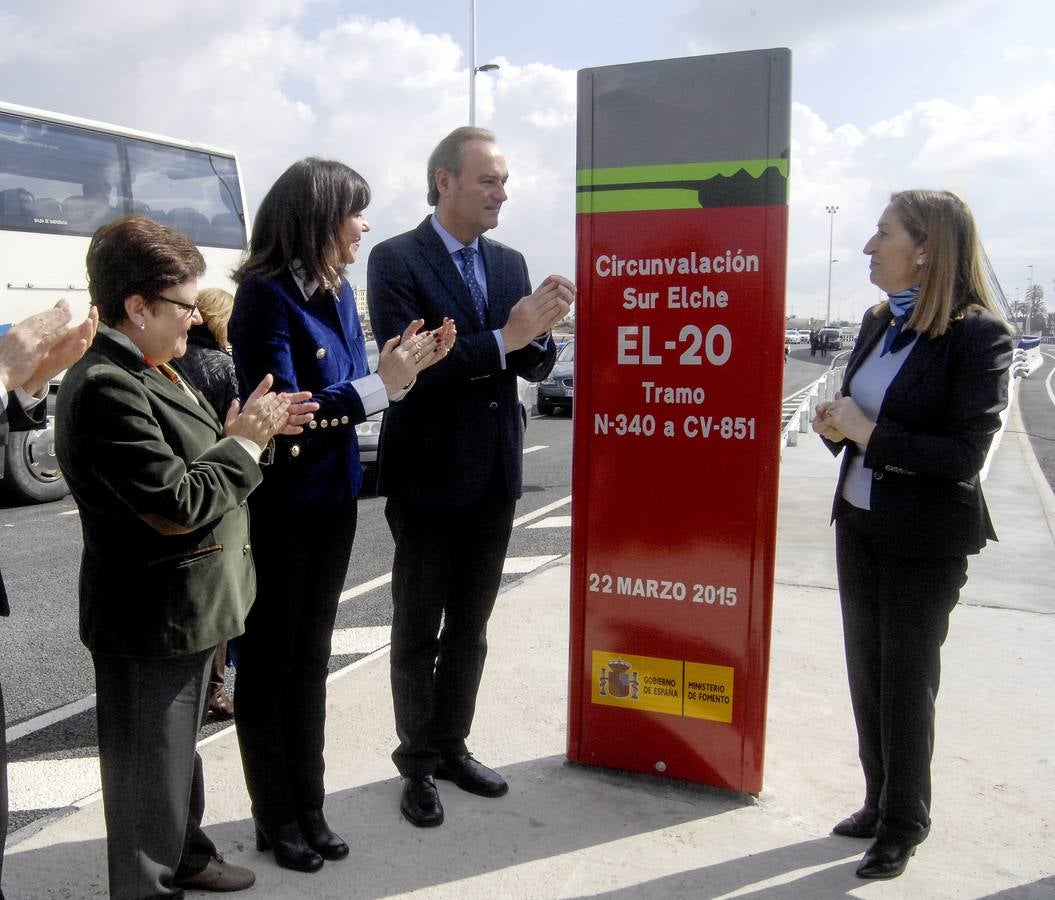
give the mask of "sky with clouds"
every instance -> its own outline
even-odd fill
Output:
[[[495,130],[510,167],[509,198],[494,236],[524,251],[536,282],[551,271],[574,275],[574,183],[577,68],[777,46],[792,49],[791,200],[787,311],[824,316],[827,293],[829,223],[834,225],[831,315],[854,319],[877,298],[860,251],[892,190],[913,187],[952,188],[972,206],[986,247],[1009,300],[1025,292],[1031,270],[1055,311],[1055,169],[1055,5],[1034,0],[888,0],[883,5],[846,0],[759,0],[733,4],[679,0],[538,0],[526,4],[477,0],[477,63],[497,62],[501,69],[477,77],[477,123]],[[425,216],[425,159],[438,139],[468,118],[469,0],[225,0],[221,3],[8,0],[0,11],[0,99],[230,148],[240,157],[250,211],[289,162],[307,155],[334,156],[353,166],[370,181],[374,195],[365,247],[417,224]],[[365,283],[363,258],[348,276]],[[833,224],[824,207],[839,205]]]

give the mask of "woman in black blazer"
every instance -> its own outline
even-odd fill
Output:
[[[864,251],[870,258],[870,279],[890,298],[867,312],[840,391],[832,402],[819,404],[812,424],[835,455],[844,451],[832,517],[836,524],[836,552],[848,674],[866,788],[864,806],[834,827],[834,834],[875,839],[856,870],[861,878],[892,878],[900,875],[930,828],[930,765],[934,736],[934,702],[939,686],[941,646],[947,634],[950,614],[966,581],[967,559],[995,537],[978,478],[1007,400],[1007,380],[1012,348],[1008,325],[994,302],[982,269],[982,255],[970,209],[951,192],[916,191],[894,193]]]

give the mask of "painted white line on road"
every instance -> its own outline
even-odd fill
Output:
[[[1053,405],[1055,405],[1055,392],[1053,392],[1052,381],[1055,374],[1055,369],[1054,367],[1045,380],[1045,385],[1047,393]]]
[[[94,756],[32,761],[8,762],[9,793],[12,811],[25,811],[67,807],[98,792],[101,788],[98,758]]]
[[[348,589],[341,593],[338,602],[343,602],[366,593],[391,582],[392,578],[392,572],[390,571],[382,575],[361,584]]]
[[[566,505],[571,502],[571,496],[569,495],[537,509],[514,520],[513,527],[517,527],[530,521],[540,518],[553,510]]]
[[[503,566],[503,575],[518,574],[525,574],[535,570],[541,566],[560,558],[560,555],[547,555],[543,556],[507,557]]]
[[[523,450],[523,455],[524,455],[549,448],[548,445],[536,445],[534,446],[528,447]]]
[[[9,744],[30,734],[34,733],[66,719],[91,709],[95,708],[95,694],[93,693],[85,697],[13,726],[6,729],[6,739]]]
[[[390,626],[366,626],[335,629],[333,633],[331,655],[337,655],[370,654],[390,643],[391,630]]]
[[[567,528],[571,526],[571,515],[564,516],[550,516],[527,526],[529,529],[548,528]]]
[[[390,583],[392,579],[392,572],[390,571],[375,578],[346,590],[339,597],[339,603],[362,595]],[[542,517],[553,510],[566,505],[571,502],[571,496],[569,495],[524,515],[513,522],[513,528]]]
[[[59,516],[75,516],[79,515],[79,509],[75,509],[67,511],[62,512],[57,514]]]

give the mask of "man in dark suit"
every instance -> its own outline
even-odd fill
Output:
[[[70,328],[71,311],[67,302],[63,299],[55,306],[34,315],[14,326],[0,338],[0,477],[3,477],[4,455],[10,430],[25,430],[43,427],[47,413],[46,397],[50,379],[82,356],[93,337],[97,318],[95,311],[77,328]],[[0,684],[0,878],[2,872],[8,822],[8,795],[6,771],[6,749],[3,695]],[[0,574],[0,616],[8,616],[10,611],[5,587]],[[0,900],[4,895],[0,887]]]
[[[569,312],[575,285],[560,276],[550,276],[533,293],[523,255],[481,235],[497,226],[509,171],[490,131],[459,127],[438,144],[428,163],[429,202],[436,210],[415,229],[378,245],[372,252],[368,272],[368,299],[373,330],[379,344],[400,333],[408,320],[424,318],[426,328],[437,328],[447,316],[455,321],[459,337],[445,364],[420,373],[414,391],[386,413],[380,441],[378,492],[387,496],[386,515],[395,540],[391,674],[398,746],[392,756],[403,778],[401,812],[416,826],[440,825],[444,816],[433,776],[454,781],[462,789],[491,798],[508,791],[503,777],[474,759],[466,747],[486,653],[486,627],[497,595],[517,500],[522,492],[522,432],[516,376],[538,382],[550,372],[557,352],[549,330]]]

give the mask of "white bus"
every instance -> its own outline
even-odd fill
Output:
[[[200,285],[233,288],[228,275],[238,263],[246,246],[245,201],[237,158],[229,151],[121,127],[0,102],[0,331],[66,296],[79,320],[88,313],[85,257],[91,234],[105,222],[135,211],[184,232],[199,246],[208,267]],[[10,434],[1,489],[10,496],[37,502],[56,499],[68,493],[54,454],[54,442],[50,416],[46,430]]]

